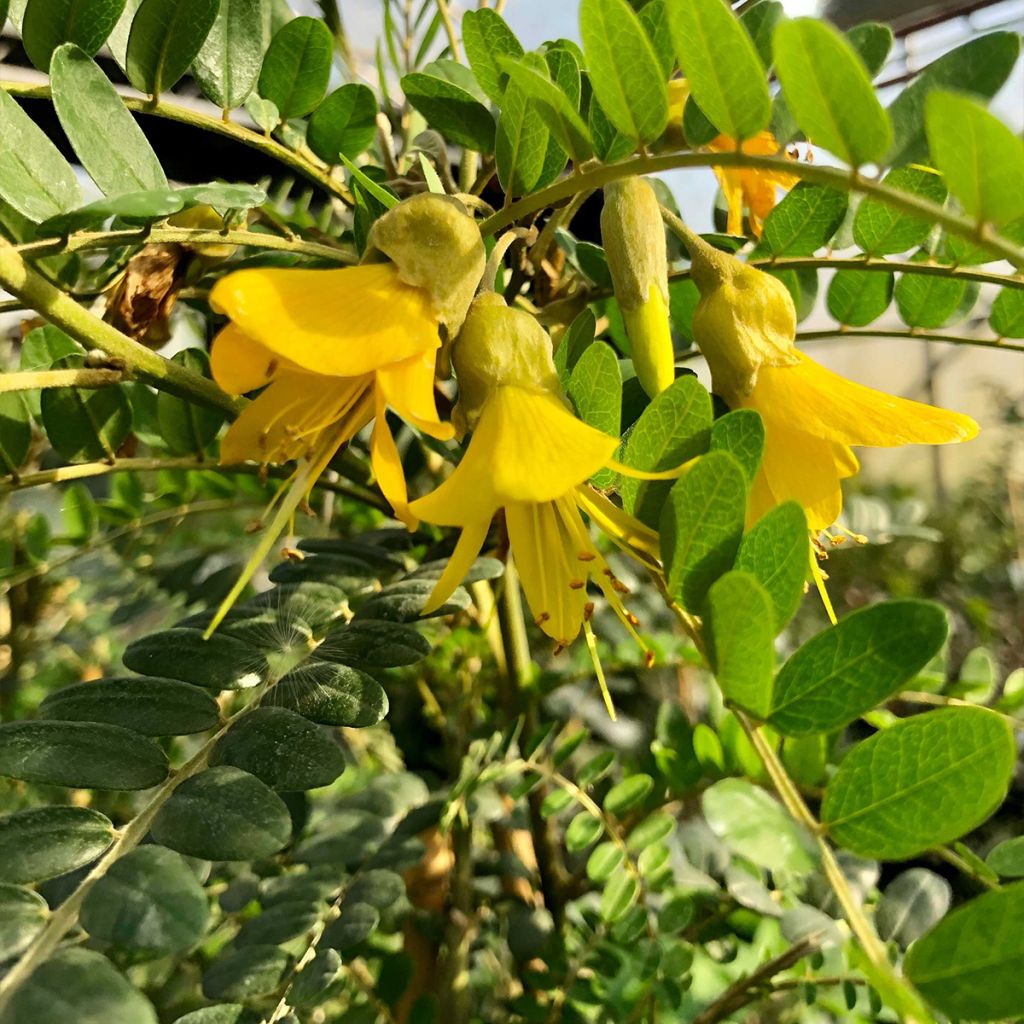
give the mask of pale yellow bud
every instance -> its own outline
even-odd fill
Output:
[[[665,233],[658,199],[651,185],[642,178],[630,177],[612,183],[605,188],[605,203],[601,217],[602,238],[617,300],[622,311],[637,376],[645,391],[653,398],[674,381],[674,355],[668,316],[668,268]]]
[[[393,262],[402,281],[427,292],[439,322],[446,325],[450,336],[454,336],[461,326],[483,273],[486,259],[484,246],[476,224],[461,202],[452,197],[423,192],[405,200],[381,216],[370,229],[365,261],[371,261],[376,254],[382,254]]]

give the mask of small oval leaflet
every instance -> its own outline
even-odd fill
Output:
[[[219,709],[213,697],[205,690],[177,680],[131,675],[71,685],[46,696],[39,708],[41,717],[49,719],[101,722],[124,727],[147,736],[187,735],[213,728],[219,720]]]
[[[239,690],[256,686],[264,679],[269,669],[265,658],[246,644],[222,633],[217,633],[204,641],[202,629],[187,627],[174,628],[142,637],[129,644],[122,659],[126,667],[145,675],[174,678],[214,690]]]
[[[163,781],[167,774],[167,759],[162,750],[151,740],[119,726],[95,723],[44,721],[20,721],[0,725],[0,774],[27,781],[68,787],[119,790],[147,789]]]
[[[91,862],[108,848],[114,837],[114,826],[105,816],[91,809],[71,806],[29,808],[0,819],[0,881],[15,883],[37,882],[64,874]]]
[[[204,973],[202,983],[203,993],[210,999],[252,1000],[270,994],[277,989],[291,965],[292,959],[286,952],[271,944],[247,947],[221,955]]]
[[[342,749],[321,729],[300,715],[281,707],[267,706],[257,708],[242,718],[219,740],[210,757],[210,765],[228,764],[246,770],[274,789],[281,791],[303,791],[329,785],[344,772],[345,761]]]
[[[156,841],[182,854],[212,860],[244,860],[259,859],[274,854],[288,842],[291,834],[291,820],[286,806],[274,792],[249,773],[230,766],[218,766],[187,779],[176,789],[160,811],[152,825],[152,835]]]
[[[43,926],[49,913],[49,909],[44,899],[37,893],[19,886],[4,883],[0,883],[0,962],[5,961],[17,955],[28,945]]]
[[[321,724],[362,728],[377,724],[384,718],[388,709],[388,697],[378,682],[364,673],[350,666],[311,662],[285,675],[264,699],[264,704],[287,708],[297,712],[304,717]]]

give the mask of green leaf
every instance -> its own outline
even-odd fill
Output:
[[[364,903],[357,903],[345,909],[344,914],[333,922],[324,932],[323,943],[328,948],[346,950],[366,940],[380,924],[380,913],[373,907]]]
[[[579,359],[572,371],[567,389],[581,419],[598,430],[613,437],[620,435],[622,382],[618,361],[611,347],[602,342],[590,345]],[[615,483],[616,475],[610,470],[601,470],[592,477],[594,485],[600,488],[609,487]]]
[[[516,196],[525,194],[535,188],[544,170],[550,143],[550,133],[542,116],[521,85],[512,82],[504,89],[495,139],[495,159],[499,182],[507,195]],[[542,71],[546,69],[544,59],[538,55],[526,55],[523,60]],[[484,14],[489,9],[482,9],[476,14]],[[563,151],[562,158],[563,166],[565,157]]]
[[[894,296],[901,319],[910,326],[922,328],[936,328],[947,324],[958,310],[965,296],[967,282],[961,279],[909,273],[900,274],[894,289]]]
[[[216,436],[225,418],[223,413],[181,398],[164,391],[159,391],[156,400],[157,427],[169,451],[177,455],[183,455],[203,452]],[[178,352],[172,357],[172,361],[199,376],[210,378],[209,358],[205,350],[194,348]]]
[[[387,694],[375,679],[351,667],[324,663],[309,663],[284,676],[278,684],[264,699],[263,704],[291,709],[314,722],[329,725],[363,728],[376,724],[384,718],[388,710]]]
[[[44,390],[40,399],[41,418],[49,440],[54,449],[69,462],[81,462],[112,458],[131,430],[132,416],[130,404],[124,391],[115,385],[94,389],[65,388]]]
[[[461,28],[467,59],[480,87],[490,100],[501,107],[503,116],[506,104],[505,93],[509,79],[498,63],[498,57],[510,57],[515,59],[523,56],[523,48],[500,14],[489,8],[482,8],[477,10],[468,10],[462,15]]]
[[[547,76],[524,58],[518,61],[508,57],[499,57],[499,65],[536,106],[555,140],[571,157],[574,163],[579,164],[593,155],[594,149],[587,126],[583,121],[575,105],[561,88]]]
[[[955,707],[936,710],[903,720],[858,745],[848,753],[826,789],[820,816],[834,842],[860,855],[885,860],[906,860],[932,847],[956,839],[984,821],[1003,800],[1014,769],[1016,750],[1011,728],[999,715],[982,708]]]
[[[1024,836],[1019,836],[999,843],[989,852],[985,862],[998,876],[1016,878],[1024,877]]]
[[[276,105],[281,121],[303,116],[314,110],[324,97],[328,84],[333,56],[333,41],[330,31],[322,21],[308,17],[299,17],[287,22],[273,37],[264,58],[258,86],[260,96]]]
[[[971,99],[950,92],[934,91],[927,98],[925,106],[925,123],[930,149],[937,168],[944,176],[951,192],[960,202],[966,213],[979,220],[1000,226],[1024,214],[1024,191],[1021,187],[1021,169],[1024,165],[1024,142],[997,118]]]
[[[249,1001],[274,993],[284,980],[292,962],[291,956],[276,946],[266,945],[254,945],[223,954],[205,971],[202,980],[202,992],[209,999],[243,999]]]
[[[816,19],[801,18],[779,24],[773,37],[776,68],[788,106],[800,127],[812,142],[829,150],[854,167],[881,160],[892,143],[892,127],[876,96],[864,64],[850,43],[828,23]]]
[[[187,735],[213,728],[219,722],[219,707],[207,691],[179,680],[134,676],[99,680],[92,682],[74,684],[48,694],[39,707],[40,717],[52,720],[100,722],[123,727],[148,736]]]
[[[118,726],[104,724],[49,721],[18,721],[0,725],[0,774],[30,782],[78,788],[133,790],[149,788],[163,781],[167,774],[167,760],[162,750],[151,740]]]
[[[328,632],[312,654],[315,659],[367,669],[394,668],[414,664],[430,653],[431,645],[417,630],[397,623],[354,620]]]
[[[839,270],[830,281],[827,297],[827,307],[830,314],[842,325],[853,327],[862,327],[871,323],[882,315],[892,301],[894,285],[894,275],[890,272],[851,270]]]
[[[1024,338],[1024,291],[1013,288],[1003,288],[996,297],[989,312],[989,324],[998,337],[1017,339]],[[0,436],[2,436],[2,426],[3,412],[0,406]]]
[[[143,0],[133,20],[126,52],[126,70],[129,80],[139,91],[155,96],[172,88],[183,75],[199,52],[218,14],[219,0]]]
[[[639,892],[639,882],[632,874],[626,871],[620,871],[611,876],[601,896],[599,911],[601,917],[604,921],[613,922],[620,920],[627,912],[635,901]]]
[[[614,127],[630,139],[645,144],[656,139],[664,132],[669,117],[666,81],[657,54],[636,14],[625,0],[582,0],[579,13],[581,37],[590,75],[591,86],[603,112]]]
[[[34,883],[72,871],[93,861],[105,851],[114,839],[114,826],[104,815],[92,809],[73,806],[51,806],[23,810],[0,819],[0,881],[11,883]]]
[[[285,846],[291,835],[291,820],[286,806],[278,795],[249,773],[229,765],[211,768],[186,780],[178,786],[160,810],[152,826],[152,837],[159,843],[185,855],[212,860],[254,860],[271,856]]]
[[[980,896],[954,911],[910,949],[903,967],[908,978],[927,1000],[944,1013],[953,1017],[977,1020],[1015,1018],[1024,1013],[1024,930],[1019,926],[1024,914],[1024,882]]]
[[[877,22],[866,22],[852,27],[845,34],[850,44],[860,57],[872,79],[883,69],[894,42],[894,32],[888,25]]]
[[[492,114],[481,98],[475,78],[469,69],[451,60],[439,60],[427,65],[423,69],[404,76],[401,81],[402,90],[410,104],[424,116],[430,126],[443,134],[449,141],[488,154],[494,152],[496,126]]]
[[[318,902],[305,899],[283,901],[265,909],[256,917],[245,922],[232,941],[236,947],[248,947],[267,944],[279,945],[306,933],[315,925],[319,916]]]
[[[735,458],[743,470],[748,484],[752,484],[759,470],[765,442],[765,428],[759,413],[751,409],[737,409],[715,420],[712,426],[709,451],[725,451]]]
[[[949,909],[952,892],[950,885],[944,878],[924,868],[913,868],[900,874],[887,885],[875,911],[875,921],[880,937],[885,941],[894,940],[903,950],[919,938],[930,928],[936,924]]]
[[[83,166],[103,193],[113,195],[128,192],[168,189],[167,179],[156,156],[142,132],[105,75],[88,55],[72,44],[64,44],[55,51],[50,66],[51,87],[56,112],[72,146]]]
[[[280,791],[302,791],[329,785],[339,777],[346,767],[342,748],[330,738],[328,734],[298,714],[280,707],[259,707],[243,717],[219,740],[210,757],[210,765],[229,764],[249,772],[273,789]]]
[[[834,236],[845,218],[848,206],[847,193],[832,188],[802,182],[797,184],[766,218],[764,226],[764,241],[775,256],[811,256]]]
[[[370,146],[376,134],[377,101],[371,89],[361,84],[349,83],[332,92],[317,108],[310,119],[307,134],[307,143],[314,153],[330,165],[337,162],[340,153],[353,160]]]
[[[777,506],[761,517],[750,531],[743,536],[736,558],[735,567],[751,574],[767,592],[773,608],[775,633],[780,633],[797,611],[802,598],[809,565],[809,546],[806,517],[798,503],[790,501]]]
[[[25,8],[22,24],[22,39],[25,51],[34,65],[41,71],[47,72],[52,54],[59,45],[66,42],[74,43],[91,56],[99,50],[118,21],[125,6],[125,0],[29,0]]]
[[[718,683],[727,701],[750,712],[759,718],[765,718],[771,701],[775,656],[774,652],[775,616],[769,595],[752,574],[741,571],[730,571],[715,582],[708,592],[705,615],[706,632],[711,663]]]
[[[687,609],[699,613],[705,596],[712,583],[731,568],[742,536],[746,504],[746,481],[740,464],[727,453],[719,451],[704,455],[689,472],[674,484],[661,515],[661,548],[670,594]]]
[[[712,785],[702,796],[702,805],[707,824],[715,834],[737,853],[760,867],[775,872],[806,873],[815,865],[812,857],[813,843],[777,802],[763,790],[742,779],[726,779]]]
[[[666,0],[648,0],[638,11],[639,20],[657,56],[663,80],[668,80],[675,65],[675,54],[668,23]]]
[[[646,818],[630,831],[627,841],[627,845],[631,851],[640,852],[667,838],[676,830],[676,818],[670,813],[663,811],[657,811]]]
[[[73,170],[54,144],[6,91],[0,89],[0,135],[4,140],[5,159],[0,162],[0,198],[31,221],[38,222],[74,206],[81,201],[81,193]]]
[[[201,938],[206,928],[209,912],[206,895],[194,872],[179,854],[158,845],[146,845],[132,851],[114,863],[87,893],[81,909],[81,924],[93,941],[114,949],[160,955],[187,951]]]
[[[890,600],[863,608],[845,617],[838,625],[823,630],[803,645],[790,657],[777,676],[768,722],[786,737],[839,730],[899,691],[939,652],[949,632],[946,613],[938,604],[917,600]]]
[[[544,55],[547,72],[554,84],[567,97],[573,109],[579,110],[582,94],[582,77],[578,60],[574,53],[560,46],[549,49]],[[564,170],[568,159],[568,153],[561,145],[556,136],[550,135],[548,142],[543,167],[535,188],[541,188],[557,180]],[[543,117],[543,111],[535,104],[538,112]]]
[[[648,471],[660,471],[678,467],[707,450],[712,420],[711,396],[695,377],[684,376],[677,379],[648,405],[634,426],[623,453],[623,462],[633,468]],[[628,512],[649,525],[656,525],[674,482],[670,481],[641,482],[624,476],[619,487],[624,506]]]
[[[268,43],[267,22],[263,16],[264,0],[220,0],[218,14],[193,63],[193,74],[203,94],[215,104],[224,109],[233,109],[242,105],[255,89]]]
[[[567,850],[572,853],[580,853],[595,842],[603,834],[603,827],[602,822],[588,811],[582,811],[574,817],[567,827],[565,834],[565,842]]]
[[[3,1017],[3,1024],[39,1024],[44,1021],[72,1021],[79,1024],[157,1024],[157,1016],[150,1002],[114,968],[106,958],[97,952],[78,948],[64,948],[42,963],[14,993]]]
[[[606,813],[617,817],[621,817],[641,804],[650,794],[654,788],[654,780],[648,775],[640,773],[628,777],[611,788],[605,796],[602,806]]]
[[[740,21],[750,36],[765,69],[770,69],[773,63],[773,39],[775,27],[785,16],[784,5],[778,0],[761,0],[748,8],[740,15]]]
[[[721,0],[692,0],[686,3],[670,3],[667,9],[670,30],[678,59],[690,85],[693,97],[710,120],[720,131],[734,139],[745,139],[754,136],[767,125],[771,111],[770,95],[760,57],[746,29]]]
[[[1019,34],[1007,31],[993,33],[971,40],[934,61],[896,98],[889,110],[894,130],[894,142],[884,161],[890,166],[929,162],[928,149],[925,133],[925,106],[927,97],[934,89],[951,88],[990,100],[1007,80],[1019,56],[1021,44]]]
[[[88,540],[95,534],[98,523],[98,513],[96,504],[86,487],[79,482],[65,489],[62,495],[61,508],[66,536],[76,543],[82,543]],[[0,415],[2,415],[2,402],[0,402]]]
[[[192,1012],[176,1019],[173,1024],[261,1024],[262,1018],[261,1014],[238,1003],[224,1003],[206,1007]],[[285,1024],[294,1024],[286,1018]]]
[[[49,909],[44,899],[36,893],[27,889],[8,884],[0,884],[0,962],[9,960],[17,955],[28,946],[44,925],[49,914]]]
[[[574,799],[572,794],[566,790],[560,789],[554,789],[545,796],[540,807],[540,813],[543,818],[548,819],[560,813],[573,804]]]
[[[319,951],[310,963],[297,974],[289,990],[289,1000],[294,1006],[305,1007],[315,1006],[328,996],[328,988],[338,975],[342,966],[341,956],[334,949],[324,948]]]
[[[220,632],[204,641],[202,629],[189,627],[177,627],[161,632],[150,634],[131,642],[127,647],[122,660],[127,667],[143,675],[177,679],[214,690],[231,690],[246,689],[257,685],[265,679],[269,671],[266,659],[249,645]]]
[[[60,235],[84,229],[97,227],[116,217],[130,224],[142,224],[177,213],[184,207],[184,200],[180,191],[162,189],[126,193],[116,196],[99,199],[48,219],[39,226],[40,236]]]
[[[14,474],[24,463],[31,447],[32,431],[28,408],[22,395],[18,392],[0,392],[0,468]]]

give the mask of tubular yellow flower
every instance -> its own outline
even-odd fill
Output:
[[[751,494],[750,519],[785,500],[795,499],[806,509],[811,530],[821,532],[837,519],[842,507],[841,481],[857,473],[859,466],[850,446],[889,447],[907,444],[943,444],[968,440],[978,433],[978,425],[969,416],[896,397],[852,382],[824,368],[794,347],[796,314],[788,291],[774,278],[719,251],[691,233],[684,239],[692,259],[692,273],[701,295],[694,317],[694,336],[711,369],[714,390],[731,406],[758,410],[767,430],[762,467]]]
[[[743,209],[748,211],[751,229],[756,238],[761,238],[764,220],[776,204],[777,189],[789,190],[798,182],[798,178],[780,171],[735,167],[715,167],[714,171],[728,206],[727,230],[730,235],[743,236]],[[729,136],[720,134],[706,146],[712,152],[740,152],[765,156],[786,155],[784,150],[769,131],[765,130],[739,144]],[[675,79],[669,82],[670,122],[677,125],[681,137],[683,112],[689,93],[689,86],[685,79]]]
[[[665,230],[657,197],[651,185],[640,177],[628,177],[605,186],[605,201],[601,216],[601,233],[616,298],[622,312],[637,377],[647,394],[653,398],[670,385],[675,378],[674,353],[668,317],[668,266]]]
[[[413,197],[382,216],[370,231],[368,255],[391,259],[338,270],[255,268],[228,274],[211,291],[210,304],[231,319],[213,343],[211,369],[220,386],[234,395],[265,388],[230,427],[221,444],[222,463],[250,460],[264,464],[299,460],[292,484],[252,559],[214,620],[213,629],[338,449],[372,419],[371,460],[380,488],[400,519],[414,529],[400,458],[385,414],[388,407],[424,432],[443,440],[453,437],[453,427],[439,420],[434,402],[435,363],[443,329],[453,334],[461,325],[485,264],[484,247],[474,222],[457,200],[427,194]]]
[[[456,548],[423,611],[437,610],[454,591],[481,550],[495,512],[504,508],[509,539],[529,605],[539,627],[561,647],[571,642],[589,620],[593,607],[587,595],[587,581],[595,582],[630,633],[642,644],[635,631],[636,619],[622,604],[625,590],[594,543],[580,513],[582,506],[618,544],[646,552],[657,553],[657,537],[584,483],[599,469],[612,463],[619,441],[579,421],[567,407],[553,363],[550,338],[531,315],[507,307],[501,297],[489,292],[476,298],[452,353],[460,388],[456,425],[474,432],[465,455],[450,477],[432,493],[411,503],[412,514],[428,522],[462,529]]]

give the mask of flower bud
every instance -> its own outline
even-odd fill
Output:
[[[612,183],[605,188],[605,203],[601,217],[602,238],[617,300],[621,309],[632,352],[633,364],[641,384],[652,399],[671,384],[675,377],[673,348],[668,317],[668,270],[665,231],[656,194],[649,183],[639,177],[630,177]]]
[[[460,436],[474,428],[484,404],[496,388],[510,385],[532,391],[546,392],[563,396],[554,363],[550,337],[533,316],[508,306],[499,294],[484,291],[473,302],[453,348],[453,361],[459,384],[459,400],[453,412],[453,423]]]
[[[449,338],[454,336],[461,326],[483,273],[486,259],[484,246],[476,224],[461,202],[452,197],[423,192],[405,200],[381,216],[373,225],[369,234],[367,252],[364,262],[372,261],[374,255],[381,253],[393,262],[402,282],[428,292],[437,320],[447,326]]]
[[[710,368],[714,390],[729,403],[749,395],[755,385],[760,367],[794,365],[800,360],[794,342],[796,327],[796,311],[789,291],[781,281],[711,246],[691,232],[684,240],[691,257],[691,275],[701,294],[693,319],[694,337]]]

